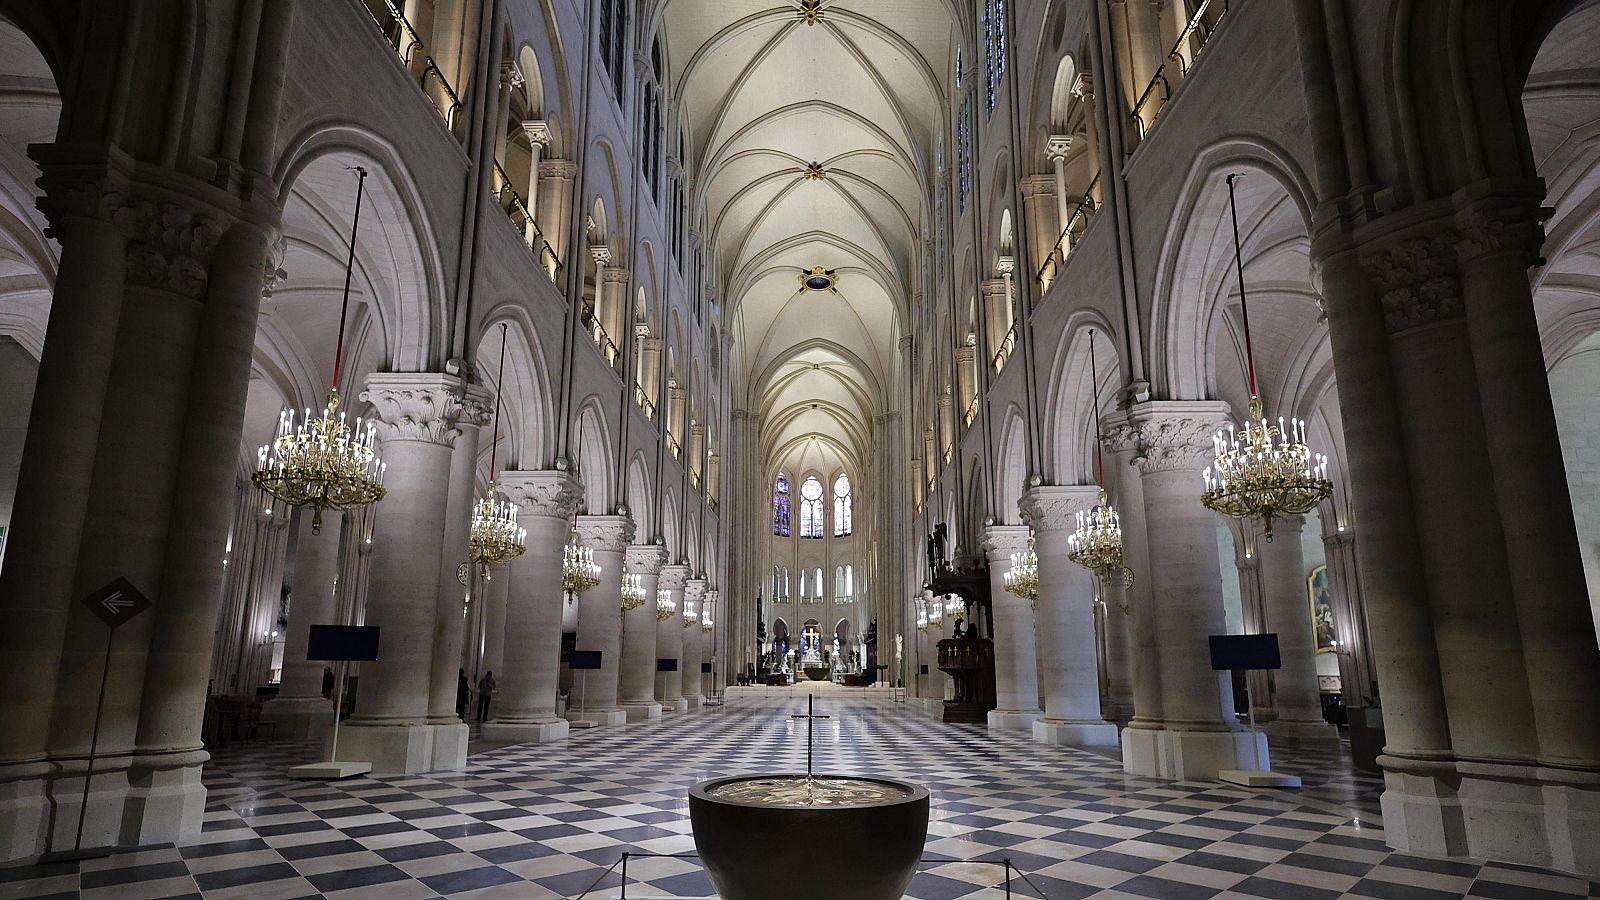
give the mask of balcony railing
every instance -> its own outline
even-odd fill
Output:
[[[977,396],[973,396],[963,413],[963,422],[965,426],[970,426],[974,420],[976,416],[979,401]]]
[[[1134,106],[1132,112],[1135,127],[1141,141],[1153,125],[1176,86],[1187,76],[1190,69],[1198,59],[1204,47],[1227,13],[1227,0],[1202,0],[1171,50]],[[1206,17],[1208,12],[1215,12],[1215,17],[1207,26]]]
[[[558,283],[561,264],[559,258],[550,243],[543,235],[521,195],[516,191],[503,167],[496,161],[494,168],[494,196],[512,224],[521,234],[524,243],[550,278]]]
[[[363,0],[363,4],[382,35],[411,75],[450,131],[460,140],[464,137],[462,130],[458,130],[462,105],[459,97],[427,50],[426,45],[411,24],[391,0]]]
[[[653,421],[656,415],[656,406],[649,398],[643,386],[636,382],[634,386],[634,397],[636,402],[640,407],[647,419]]]
[[[1059,273],[1067,258],[1098,211],[1098,206],[1094,197],[1101,176],[1098,172],[1091,181],[1088,189],[1069,212],[1066,221],[1057,241],[1047,255],[1036,276],[1042,297]]]
[[[991,363],[996,373],[1000,372],[1004,367],[1010,355],[1014,352],[1017,335],[1017,325],[1013,323],[1002,340],[1000,345],[993,357]]]
[[[669,451],[674,459],[680,458],[682,454],[682,450],[681,446],[674,436],[669,432],[666,437]]]
[[[597,347],[615,371],[621,372],[621,353],[619,348],[611,339],[599,321],[592,306],[585,304],[582,314],[581,323],[589,334]]]

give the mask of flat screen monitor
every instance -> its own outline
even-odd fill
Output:
[[[325,625],[312,624],[309,631],[306,660],[315,661],[374,661],[378,660],[379,636],[379,626]]]
[[[569,659],[569,664],[571,669],[597,670],[601,668],[602,651],[596,650],[572,650]]]
[[[1245,670],[1278,669],[1282,667],[1277,635],[1273,633],[1247,635],[1214,635],[1209,637],[1211,666],[1215,670]]]

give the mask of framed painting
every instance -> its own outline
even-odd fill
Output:
[[[1317,652],[1335,652],[1338,645],[1338,633],[1331,603],[1327,565],[1318,565],[1307,577],[1309,608]]]

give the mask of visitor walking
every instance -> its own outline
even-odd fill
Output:
[[[469,681],[462,667],[458,672],[458,685],[456,703],[456,713],[458,718],[466,721],[466,712],[469,696]]]
[[[496,685],[492,670],[489,670],[478,683],[478,720],[482,722],[487,720],[492,696],[496,690]]]

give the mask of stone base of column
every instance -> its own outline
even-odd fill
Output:
[[[597,726],[608,726],[625,724],[627,720],[626,712],[620,708],[595,708],[569,707],[565,712],[565,717],[570,723],[589,722]]]
[[[643,721],[660,718],[663,711],[663,704],[653,701],[621,701],[621,706],[629,722]]]
[[[510,743],[529,743],[542,744],[565,740],[569,735],[570,726],[567,720],[553,716],[531,722],[513,722],[497,721],[484,724],[481,728],[481,737],[487,741]]]
[[[124,836],[126,810],[130,788],[128,756],[96,760],[84,815],[82,848],[96,848],[132,845]],[[47,804],[55,810],[42,825],[41,843],[44,851],[72,850],[74,844],[80,810],[85,808],[83,759],[61,761],[63,771],[46,784]]]
[[[1340,741],[1337,727],[1322,720],[1309,721],[1276,719],[1262,727],[1274,747],[1295,748],[1337,749]]]
[[[139,846],[188,840],[199,837],[203,824],[206,790],[202,783],[202,767],[210,755],[202,750],[136,759],[128,774],[128,792],[123,806],[121,844]]]
[[[0,767],[0,862],[8,862],[36,856],[47,851],[46,838],[51,805],[46,795],[46,776],[51,770],[49,763],[37,762]]]
[[[1042,716],[1042,712],[1038,711],[994,709],[987,712],[987,727],[991,730],[1016,730],[1029,731]]]
[[[1185,780],[1213,780],[1219,771],[1227,769],[1270,769],[1267,736],[1259,732],[1233,731],[1187,731],[1129,728],[1122,731],[1123,768],[1126,774]]]
[[[1600,877],[1600,773],[1554,770],[1540,767],[1474,763],[1427,763],[1381,756],[1386,788],[1381,800],[1385,840],[1394,849],[1424,855],[1469,857],[1551,868],[1593,878]]]
[[[273,739],[298,740],[321,739],[326,731],[333,723],[334,713],[331,701],[322,697],[306,698],[284,698],[274,697],[263,703],[260,718],[261,723],[270,723],[275,726],[272,733]]]
[[[685,704],[685,711],[698,708],[702,706],[704,702],[703,696],[699,694],[690,694],[686,693],[683,697]]]
[[[396,725],[360,722],[352,719],[340,727],[338,755],[340,760],[371,762],[373,775],[414,774],[430,771],[465,769],[467,726],[463,724],[452,725],[410,724]],[[325,738],[323,742],[324,757],[329,751],[329,741]]]
[[[1065,720],[1054,720],[1046,718],[1033,722],[1032,733],[1035,741],[1051,745],[1085,747],[1119,747],[1119,736],[1117,727],[1109,722],[1094,720],[1073,721]]]
[[[660,702],[664,713],[682,713],[687,711],[688,705],[685,698],[680,696],[672,698],[663,698]]]
[[[1108,701],[1102,704],[1102,714],[1105,720],[1109,722],[1126,724],[1133,718],[1134,708],[1132,702]]]

